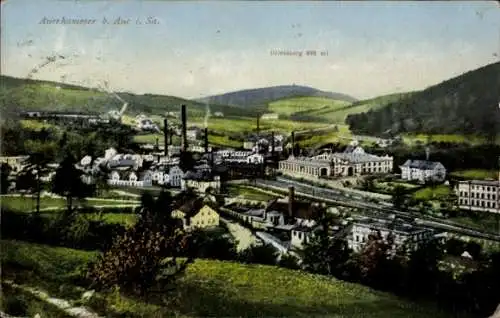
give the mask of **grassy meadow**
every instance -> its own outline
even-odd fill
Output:
[[[121,295],[116,292],[107,294],[97,293],[94,299],[85,305],[106,317],[214,317],[275,317],[280,316],[313,317],[323,316],[334,317],[447,317],[447,315],[431,306],[415,303],[359,285],[345,282],[323,276],[264,265],[246,265],[230,262],[207,260],[197,260],[180,280],[176,291],[171,294],[153,294],[146,301]],[[85,266],[88,262],[96,259],[99,253],[14,241],[1,240],[2,252],[1,256],[2,263],[6,264],[3,275],[5,279],[11,279],[20,284],[24,284],[44,289],[53,296],[76,300],[80,297],[82,290],[73,284],[73,280],[85,272]]]
[[[334,111],[337,109],[347,106],[351,104],[350,102],[335,100],[330,98],[322,97],[296,97],[292,98],[283,99],[271,102],[268,104],[268,108],[269,112],[277,113],[284,115],[290,115],[301,112],[311,114],[317,111]]]
[[[267,193],[263,191],[259,191],[258,189],[242,185],[231,185],[229,186],[228,187],[228,193],[231,197],[235,197],[238,196],[244,199],[250,200],[261,201],[268,201],[278,197]]]
[[[442,200],[452,193],[452,188],[451,190],[449,186],[443,185],[437,185],[439,186],[431,187],[433,186],[426,187],[417,191],[413,194],[414,198],[420,200]]]
[[[36,206],[36,198],[33,196],[13,196],[5,195],[0,197],[1,204],[2,208],[20,212],[31,212],[35,210]],[[98,206],[110,206],[127,204],[126,205],[138,204],[138,201],[130,200],[125,201],[121,200],[104,199],[92,198],[87,198],[89,199],[79,201],[75,200],[73,204],[75,207]],[[64,209],[67,203],[65,198],[41,197],[40,202],[40,210],[49,209]]]
[[[498,172],[499,171],[495,170],[471,169],[467,170],[455,171],[451,173],[450,172],[450,176],[468,180],[474,180],[493,179],[497,179],[498,177]]]

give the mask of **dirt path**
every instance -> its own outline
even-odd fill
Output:
[[[73,307],[69,301],[63,299],[52,297],[46,292],[32,287],[20,285],[16,284],[6,279],[3,283],[4,283],[15,289],[18,289],[29,293],[43,301],[44,301],[53,305],[64,311],[67,314],[74,317],[85,318],[101,318],[98,314],[90,310],[89,308],[81,306],[79,307]]]

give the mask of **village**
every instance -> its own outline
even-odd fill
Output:
[[[345,239],[352,250],[359,251],[373,232],[380,232],[385,240],[394,235],[394,250],[404,246],[414,251],[422,244],[434,240],[442,242],[448,238],[483,239],[500,239],[493,233],[485,234],[458,224],[453,224],[455,231],[448,231],[450,224],[444,220],[445,226],[426,226],[421,220],[427,214],[415,214],[414,208],[404,204],[405,200],[395,200],[394,196],[400,196],[394,188],[403,189],[431,184],[450,187],[453,197],[452,208],[484,213],[498,213],[500,180],[461,181],[451,186],[447,178],[447,169],[439,162],[424,160],[409,158],[399,167],[394,167],[393,157],[386,154],[381,156],[367,153],[355,139],[341,153],[326,149],[308,156],[296,144],[294,131],[288,136],[272,132],[259,132],[257,118],[257,131],[249,136],[242,149],[215,149],[208,143],[208,128],[188,127],[186,105],[180,107],[180,126],[172,126],[165,117],[163,124],[164,144],[146,144],[142,146],[143,153],[119,153],[112,147],[99,157],[84,156],[74,166],[82,172],[82,181],[90,185],[103,179],[112,189],[166,189],[174,193],[190,190],[196,195],[173,214],[183,220],[185,230],[217,227],[222,222],[233,224],[233,235],[244,247],[254,243],[271,245],[281,254],[295,255],[300,262],[301,250],[319,228],[320,210],[325,210],[335,218],[335,225],[330,228],[331,236]],[[21,172],[30,156],[0,157],[0,162],[8,165],[13,172],[10,177],[12,191],[16,188],[15,182],[16,173]],[[259,200],[246,199],[243,195],[231,195],[229,189],[238,187],[248,189],[264,197]],[[159,131],[158,125],[144,116],[137,116],[137,129],[142,129]],[[53,163],[48,165],[40,179],[50,183],[59,164]],[[378,182],[392,185],[393,194],[375,192],[373,184]],[[317,194],[312,196],[302,191],[305,186],[316,189]],[[172,136],[180,136],[181,145],[172,145]],[[202,203],[207,195],[219,205]],[[180,155],[184,153],[190,153],[189,165]],[[321,190],[332,192],[322,201]],[[338,202],[355,200],[355,204],[343,204]],[[378,140],[381,146],[393,141]],[[337,196],[337,205],[328,200]],[[399,212],[405,206],[409,212]],[[463,257],[471,257],[467,250]],[[365,205],[369,201],[375,208]],[[266,181],[276,183],[270,186]],[[379,213],[382,206],[384,213]]]

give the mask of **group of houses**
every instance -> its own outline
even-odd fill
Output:
[[[265,207],[251,208],[244,208],[235,203],[228,206],[228,211],[233,217],[238,218],[252,227],[274,233],[284,232],[289,239],[288,246],[291,250],[299,250],[304,248],[305,244],[311,240],[321,226],[319,222],[320,211],[326,207],[319,204],[294,199],[294,188],[290,186],[288,197],[275,199],[268,202]],[[411,222],[400,219],[393,216],[386,219],[380,218],[366,218],[343,220],[327,229],[330,236],[347,239],[349,248],[358,253],[368,241],[371,234],[378,233],[385,242],[391,243],[393,251],[404,246],[410,251],[416,249],[423,243],[443,237],[446,233],[439,233]],[[326,212],[338,214],[338,209],[334,208]]]

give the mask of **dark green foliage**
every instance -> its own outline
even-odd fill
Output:
[[[333,224],[333,217],[327,213],[324,209],[321,209],[319,213],[319,222],[320,227],[315,231],[311,239],[306,242],[304,250],[303,264],[304,268],[315,273],[330,275],[343,276],[344,268],[350,256],[346,241],[339,238],[335,238],[330,235],[330,228]]]
[[[0,190],[1,194],[5,194],[8,192],[10,184],[9,177],[11,173],[12,169],[8,164],[4,163],[0,164]]]
[[[355,134],[380,135],[389,130],[394,134],[408,132],[419,132],[435,134],[480,134],[488,140],[492,141],[500,129],[500,112],[498,108],[498,102],[500,98],[500,63],[493,63],[436,85],[395,102],[391,103],[386,107],[365,113],[348,115],[346,122]]]
[[[193,234],[189,243],[189,251],[192,255],[196,255],[197,258],[202,258],[224,260],[235,260],[238,255],[236,249],[236,243],[232,237],[229,234],[222,231],[211,231],[201,230],[193,233]]]
[[[183,273],[188,264],[194,260],[189,254],[185,262],[177,259],[188,247],[189,238],[181,229],[178,223],[174,222],[170,214],[172,201],[171,197],[166,193],[162,193],[156,201],[147,192],[142,198],[142,205],[139,212],[140,217],[137,223],[116,239],[112,246],[101,256],[99,260],[91,265],[87,276],[97,288],[108,290],[116,286],[137,294],[145,294],[155,287],[161,288],[172,284],[179,275]]]
[[[250,247],[240,252],[238,257],[241,262],[253,264],[276,265],[277,259],[277,253],[275,249],[272,245],[268,244],[264,244],[262,245],[250,246]]]
[[[406,197],[406,192],[404,187],[400,185],[396,185],[394,188],[391,199],[393,206],[397,209],[401,209],[405,207]]]
[[[289,254],[285,254],[283,255],[282,255],[279,261],[278,265],[285,268],[299,270],[297,269],[301,269],[301,267],[298,263],[298,259],[296,257]]]
[[[181,151],[179,160],[180,160],[179,164],[179,168],[183,171],[185,172],[193,169],[195,164],[195,161],[191,152],[185,151],[187,152],[182,152]]]
[[[110,246],[114,237],[123,233],[125,230],[123,226],[119,224],[111,224],[93,220],[88,220],[84,212],[69,214],[62,214],[58,217],[50,217],[43,215],[14,212],[3,209],[2,212],[1,233],[3,238],[28,241],[43,244],[47,244],[89,250],[104,250]]]
[[[76,162],[75,158],[71,155],[67,155],[61,163],[57,170],[53,180],[53,192],[62,196],[66,197],[67,203],[68,212],[71,212],[73,207],[73,199],[75,198],[82,199],[89,194],[89,189],[83,182],[81,178],[83,172],[75,167]]]

